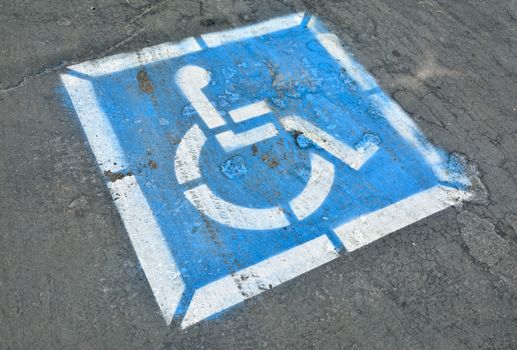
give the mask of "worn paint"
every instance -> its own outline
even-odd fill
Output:
[[[183,318],[182,326],[186,327],[336,258],[338,253],[355,250],[383,236],[458,202],[467,195],[468,182],[460,169],[448,167],[446,154],[430,144],[403,110],[380,89],[374,80],[342,46],[336,36],[328,32],[318,20],[306,14],[294,14],[246,27],[160,45],[134,53],[118,55],[69,67],[62,78],[102,172],[116,176],[108,184],[141,264],[167,323],[175,316]]]

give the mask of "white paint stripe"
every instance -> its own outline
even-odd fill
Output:
[[[127,176],[122,179],[108,184],[136,254],[167,324],[171,321],[184,290],[184,284],[180,274],[161,231],[141,189],[133,176]]]
[[[437,186],[413,195],[403,200],[366,215],[362,216],[333,229],[343,243],[346,249],[350,252],[368,244],[386,235],[409,225],[444,209],[470,196],[467,192],[462,191],[442,186]]]
[[[300,132],[314,143],[336,157],[341,160],[355,170],[359,170],[366,161],[378,150],[378,146],[372,143],[367,144],[362,150],[355,150],[302,118],[295,116],[287,116],[280,120],[285,129],[289,131],[296,131]]]
[[[228,202],[222,199],[213,193],[208,186],[204,184],[184,192],[187,199],[200,211],[212,219],[224,225],[239,229],[260,230],[264,230],[275,229],[287,226],[289,222],[280,207],[262,208],[252,208],[239,206]]]
[[[261,116],[267,114],[271,112],[271,110],[268,105],[265,101],[260,101],[258,102],[235,109],[229,112],[230,116],[234,122],[238,123],[243,121]]]
[[[200,154],[207,139],[201,129],[195,124],[186,132],[179,145],[175,157],[175,170],[177,181],[181,184],[197,179],[201,177],[201,173],[199,165]]]
[[[128,164],[109,121],[105,116],[103,111],[98,105],[95,92],[91,82],[68,74],[62,74],[61,79],[66,88],[84,131],[86,135],[91,148],[95,155],[100,168],[103,172],[108,171],[117,172],[126,168]]]
[[[248,298],[259,294],[266,289],[271,288],[302,274],[336,258],[339,256],[333,245],[326,235],[322,235],[312,240],[288,250],[282,253],[251,266],[238,272],[234,276],[241,288],[241,292]]]
[[[394,129],[412,146],[416,148],[422,155],[427,162],[431,167],[436,176],[442,181],[448,181],[450,178],[444,166],[446,161],[439,153],[435,147],[428,142],[415,123],[402,109],[399,105],[390,99],[382,96],[375,95],[370,98],[375,103]]]
[[[412,119],[402,109],[399,105],[390,99],[379,95],[372,95],[371,99],[398,133],[420,152],[432,168],[436,176],[443,181],[447,181],[449,177],[444,167],[445,159],[439,153],[436,148],[426,141],[426,139]],[[317,39],[330,55],[334,57],[347,72],[359,85],[365,91],[375,88],[378,86],[375,80],[342,46],[338,37],[326,30],[319,20],[314,17],[308,22],[308,27],[314,34]],[[464,179],[465,184],[470,181]]]
[[[188,38],[177,43],[165,43],[147,48],[137,52],[119,54],[96,60],[88,61],[67,67],[68,69],[94,77],[117,72],[172,58],[177,57],[202,50],[194,38]]]
[[[159,227],[145,198],[133,176],[127,176],[123,179],[108,183],[109,187],[136,253],[167,324],[171,322],[184,289],[184,284]],[[61,78],[67,90],[86,135],[93,152],[102,171],[110,170],[114,172],[126,169],[127,162],[109,121],[98,105],[91,82],[68,74],[62,74]]]
[[[258,294],[320,266],[338,257],[338,254],[327,236],[321,236],[312,240],[235,273],[231,276],[225,277],[196,290],[181,325],[184,329],[216,313],[226,309]]]
[[[239,303],[246,300],[235,283],[232,276],[228,276],[204,286],[195,291],[186,314],[181,324],[181,328],[184,329],[202,320]]]
[[[186,97],[209,128],[214,128],[225,124],[224,120],[215,108],[204,94],[202,90],[210,81],[210,74],[204,69],[197,66],[189,65],[181,68],[176,74],[176,81],[179,86]]]
[[[318,209],[323,203],[329,194],[334,180],[334,165],[318,155],[312,152],[311,157],[311,175],[306,186],[299,195],[289,202],[291,208],[298,219],[302,220]]]
[[[267,124],[236,134],[231,130],[220,133],[215,136],[217,140],[221,146],[226,152],[230,152],[259,142],[278,135],[278,131],[274,125],[268,122]]]
[[[326,50],[346,71],[358,84],[364,91],[377,87],[375,79],[368,74],[364,74],[364,68],[354,60],[353,56],[346,52],[337,36],[329,32],[320,24],[319,20],[314,17],[312,17],[307,26],[312,31],[316,38]]]
[[[237,41],[241,41],[258,36],[269,34],[278,31],[290,28],[301,24],[304,14],[302,13],[298,13],[276,18],[259,23],[244,27],[225,31],[201,35],[201,38],[204,40],[208,47],[214,47]]]

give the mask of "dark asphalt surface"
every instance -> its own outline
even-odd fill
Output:
[[[0,349],[487,349],[517,349],[517,1],[426,0],[300,1],[155,1],[133,0],[105,1],[2,1],[0,10]],[[441,212],[248,301],[218,319],[181,330],[176,322],[167,328],[82,133],[74,112],[65,106],[58,73],[69,64],[258,21],[297,11],[307,11],[318,16],[349,46],[358,59],[413,118],[434,145],[465,156],[479,179],[475,200]]]

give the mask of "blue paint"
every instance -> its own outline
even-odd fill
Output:
[[[247,174],[247,169],[245,160],[242,156],[237,155],[225,161],[220,167],[223,174],[229,179],[233,179]]]
[[[373,144],[378,146],[382,143],[380,138],[376,135],[370,134],[371,133],[366,133],[358,143],[356,143],[354,148],[359,151],[364,151],[367,147],[368,145]]]
[[[439,181],[421,154],[396,132],[371,101],[372,96],[390,99],[378,87],[364,92],[347,72],[342,69],[320,44],[309,30],[303,25],[260,37],[210,48],[198,39],[205,49],[199,52],[146,65],[145,70],[154,87],[152,93],[140,90],[136,77],[141,67],[127,70],[91,79],[101,107],[107,115],[129,162],[128,170],[133,172],[166,238],[173,256],[179,267],[187,289],[179,313],[183,312],[194,290],[218,279],[322,235],[328,235],[337,248],[342,247],[332,231],[338,225],[391,204],[436,185]],[[285,209],[292,225],[278,230],[253,231],[228,228],[203,215],[186,200],[183,191],[196,184],[179,185],[174,172],[174,158],[178,144],[186,131],[195,124],[199,126],[208,139],[201,154],[202,181],[224,200],[242,206],[260,208],[279,205]],[[351,147],[361,151],[367,143],[376,143],[380,150],[357,172],[332,155],[313,145],[303,134],[293,135],[282,128],[278,118],[294,114],[300,116]],[[303,221],[298,221],[287,204],[303,190],[310,176],[310,152],[315,152],[335,165],[336,177],[330,195],[319,209]],[[184,65],[197,65],[208,70],[212,80],[203,91],[228,124],[215,130],[208,129],[175,83],[175,73]],[[279,131],[278,136],[228,154],[224,152],[215,139],[216,131],[233,130],[236,134],[267,123],[273,123]],[[237,124],[232,121],[227,112],[261,100],[267,101],[274,113]],[[450,160],[451,186],[461,186],[460,176],[463,171],[456,161]],[[157,163],[156,167],[147,166],[151,159]]]
[[[302,134],[298,134],[294,136],[296,137],[296,143],[299,147],[303,149],[308,148],[313,145],[312,141],[308,138]]]

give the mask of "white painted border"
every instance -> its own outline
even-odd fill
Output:
[[[304,13],[297,13],[268,20],[244,27],[218,32],[201,35],[201,37],[208,47],[211,48],[237,41],[241,41],[255,37],[264,35],[294,27],[300,25],[304,17]]]
[[[133,175],[108,183],[108,187],[123,221],[138,259],[144,271],[163,316],[169,325],[184,291],[184,284],[178,269],[159,226],[150,207]],[[103,173],[107,171],[118,172],[126,170],[127,163],[126,158],[113,131],[109,120],[98,105],[92,85],[90,81],[67,74],[62,74],[61,78],[76,111],[91,148]]]
[[[335,228],[334,231],[340,239],[348,252],[358,249],[390,233],[394,232],[433,214],[438,212],[460,201],[469,197],[469,193],[447,187],[441,186],[436,186],[427,190],[415,194],[404,199],[369,214],[358,217]]]
[[[118,210],[122,217],[133,247],[163,315],[168,325],[172,320],[173,316],[184,292],[185,286],[178,268],[171,254],[169,247],[152,211],[134,176],[127,176],[123,179],[108,183],[108,186],[117,206]]]
[[[185,328],[217,313],[257,295],[268,289],[269,284],[273,287],[331,261],[339,256],[327,236],[323,235],[317,238],[223,278],[206,285],[195,291],[194,295],[181,325]],[[362,216],[338,227],[334,230],[344,245],[348,252],[355,250],[426,217],[430,216],[469,197],[468,193],[454,189],[441,186],[435,186],[377,211]],[[246,277],[244,281],[240,276]]]
[[[139,51],[114,55],[103,58],[88,61],[66,67],[68,69],[92,77],[115,73],[121,71],[158,62],[172,58],[179,57],[192,53],[203,50],[203,49],[195,38],[190,37],[176,43],[170,42],[145,48]],[[296,13],[240,28],[205,34],[198,38],[199,42],[205,43],[209,47],[215,47],[229,43],[233,41],[243,40],[258,36],[267,34],[297,26],[301,24],[303,19],[304,13]]]
[[[127,163],[107,117],[98,105],[96,97],[88,78],[112,73],[192,53],[203,49],[198,42],[203,43],[209,48],[266,34],[300,25],[305,15],[297,13],[242,28],[202,35],[199,39],[188,38],[178,43],[166,43],[144,49],[138,52],[121,54],[69,66],[70,73],[61,74],[61,78],[68,92],[101,170],[121,171]],[[326,235],[320,237],[196,290],[181,327],[186,327],[262,292],[264,284],[275,286],[338,257],[334,249],[327,249],[329,243]],[[131,175],[121,180],[108,184],[133,246],[167,324],[171,322],[185,287],[163,235],[138,184]],[[408,199],[344,224],[335,230],[349,250],[354,250],[379,238],[458,202],[468,194],[439,187],[412,196]],[[427,142],[413,121],[395,102],[374,96],[373,100],[383,112],[394,128],[428,160],[438,177],[442,179],[448,177],[443,168],[444,160],[434,147]],[[335,58],[364,91],[378,87],[375,79],[344,50],[338,38],[326,30],[314,16],[309,21],[307,26],[331,56]],[[412,219],[396,224],[384,225],[372,235],[366,235],[364,240],[348,237],[350,231],[355,235],[365,229],[360,223],[372,220],[385,223],[381,215],[401,215],[409,212],[413,213]],[[253,284],[236,281],[234,277],[251,274]],[[431,201],[433,205],[423,205],[422,200]],[[310,258],[304,258],[306,253]]]
[[[95,155],[100,168],[104,172],[109,170],[115,172],[125,169],[127,162],[119,143],[109,121],[102,110],[98,105],[95,93],[91,82],[87,80],[70,75],[64,74],[61,79],[68,92],[70,98],[78,116],[91,148]]]
[[[91,83],[88,79],[129,69],[196,52],[203,49],[194,38],[188,38],[178,43],[166,43],[150,47],[137,52],[119,54],[104,58],[88,61],[67,67],[70,73],[61,74],[61,79],[68,93],[102,172],[108,171],[117,172],[125,169],[127,162],[118,140],[112,129],[109,119],[99,106]],[[177,308],[185,287],[178,269],[170,253],[168,246],[152,212],[137,182],[131,177],[108,184],[118,210],[121,216],[140,263],[145,273],[165,320],[169,325]],[[236,30],[229,30],[208,38],[210,45],[213,45],[212,38],[222,44],[235,40],[261,35],[299,25],[303,17],[299,14],[294,14]],[[156,254],[148,248],[154,247]],[[224,36],[218,38],[219,34]]]
[[[195,292],[181,326],[185,328],[217,313],[276,286],[324,264],[340,256],[325,234],[281,253],[202,287]]]
[[[394,101],[390,98],[384,98],[376,94],[370,97],[391,125],[408,143],[416,148],[428,162],[436,176],[443,181],[448,181],[448,175],[443,165],[447,162],[434,146],[429,143],[416,124],[402,108]],[[364,91],[368,91],[379,87],[374,77],[369,73],[354,59],[352,55],[345,50],[341,42],[337,36],[329,32],[321,22],[313,16],[308,22],[307,27],[326,50],[347,72]],[[469,182],[465,178],[464,181]]]
[[[157,45],[143,49],[137,52],[125,53],[115,55],[95,60],[88,61],[67,67],[68,69],[91,77],[95,77],[108,74],[112,74],[117,72],[177,57],[202,50],[201,46],[197,42],[194,38],[191,37],[177,43],[166,43]]]

